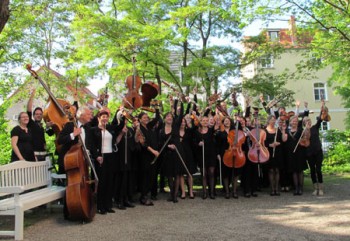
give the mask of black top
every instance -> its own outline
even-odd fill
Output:
[[[15,126],[11,131],[11,138],[15,136],[18,136],[18,140],[17,145],[19,150],[23,157],[26,161],[35,161],[35,159],[33,147],[33,139],[31,131],[29,127],[27,132],[20,127],[21,126]],[[11,162],[18,161],[19,159],[12,149],[11,160]]]
[[[33,143],[33,147],[34,151],[38,151],[40,152],[45,151],[46,144],[45,135],[45,130],[43,126],[42,122],[34,121],[32,118],[32,114],[29,110],[28,113],[27,111],[29,118],[28,128],[32,130],[31,131],[33,140],[35,140]],[[46,133],[50,136],[54,134],[53,130],[51,128],[47,130]]]

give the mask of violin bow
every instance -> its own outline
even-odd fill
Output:
[[[170,135],[164,144],[159,152],[159,155],[155,157],[151,163],[152,166],[156,161],[160,155],[163,151],[166,146],[170,140],[172,136],[173,135]]]
[[[175,150],[177,153],[182,163],[182,164],[186,171],[188,175],[188,176],[192,178],[192,176],[189,171],[183,159],[176,146],[177,145],[173,145],[175,146]]]
[[[277,134],[279,129],[277,126],[275,135],[274,139],[274,143],[276,143],[277,138]],[[275,147],[274,145],[273,150],[273,156],[272,156],[274,159],[275,153],[276,145]]]
[[[296,150],[304,134],[306,128],[304,128],[298,141],[293,151],[294,154]]]

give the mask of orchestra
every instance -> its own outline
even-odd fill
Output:
[[[74,140],[78,134],[82,136],[96,172],[90,171],[91,177],[99,179],[96,198],[97,213],[101,214],[114,213],[113,207],[123,210],[135,207],[135,197],[138,196],[139,204],[152,207],[157,199],[159,174],[167,179],[169,190],[168,201],[175,203],[179,202],[178,198],[186,199],[186,185],[189,199],[194,199],[196,193],[194,189],[195,175],[200,177],[201,190],[197,190],[203,199],[213,199],[220,198],[220,193],[216,190],[219,178],[222,188],[223,198],[256,197],[261,185],[262,176],[266,174],[270,187],[269,196],[280,196],[282,192],[294,190],[293,195],[303,195],[304,171],[310,166],[312,179],[315,189],[312,195],[323,195],[321,165],[323,159],[318,130],[322,121],[329,121],[330,117],[323,103],[321,113],[316,125],[312,126],[307,109],[301,116],[298,111],[287,114],[284,106],[280,105],[280,99],[267,103],[260,97],[261,108],[247,101],[244,111],[237,101],[235,91],[231,96],[232,100],[220,100],[220,93],[209,96],[207,104],[201,106],[197,101],[197,89],[193,93],[193,100],[179,91],[170,97],[169,109],[163,108],[168,105],[152,105],[158,94],[159,88],[154,82],[144,81],[146,86],[142,87],[142,79],[136,74],[135,61],[133,61],[134,68],[133,75],[129,76],[126,81],[129,91],[123,99],[119,100],[122,104],[112,119],[106,99],[109,95],[105,93],[98,102],[102,105],[93,118],[87,104],[77,110],[77,125],[67,124],[68,120],[62,117],[64,123],[58,124],[62,131],[58,134],[58,144],[64,145],[58,149],[60,172],[63,173],[67,171],[63,161],[72,144],[65,144]],[[68,118],[70,123],[76,120]],[[143,93],[139,94],[140,87]],[[89,127],[83,129],[82,125]]]

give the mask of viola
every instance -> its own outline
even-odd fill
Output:
[[[241,167],[245,164],[246,160],[245,154],[242,149],[242,146],[245,141],[246,138],[243,131],[239,130],[238,129],[238,122],[237,120],[235,130],[231,130],[228,135],[227,140],[230,145],[230,146],[225,152],[223,157],[223,161],[226,166],[232,168],[232,167],[236,168],[240,168]]]
[[[303,134],[301,136],[300,143],[298,143],[302,146],[307,147],[310,145],[310,141],[311,133],[309,128],[305,128],[303,131]]]
[[[270,156],[267,148],[264,143],[266,138],[266,132],[260,129],[258,123],[256,123],[256,127],[250,132],[250,136],[252,140],[252,146],[249,148],[248,155],[249,160],[254,163],[264,163],[268,161]]]
[[[134,57],[132,58],[133,66],[133,75],[127,77],[125,81],[125,83],[128,89],[128,92],[123,99],[123,104],[125,108],[132,109],[137,109],[141,107],[143,103],[142,98],[139,93],[139,89],[141,86],[141,82],[142,82],[140,77],[136,75],[136,70],[135,63],[136,61]]]
[[[56,99],[55,97],[46,84],[32,68],[31,64],[26,64],[26,68],[35,79],[39,80],[40,83],[49,95],[49,100],[48,107],[44,110],[43,115],[43,119],[47,122],[53,122],[53,124],[52,128],[54,131],[56,138],[55,143],[57,151],[60,151],[61,147],[57,142],[57,139],[63,127],[69,120],[68,116],[68,112],[76,112],[72,109],[74,108],[68,101],[61,99]]]
[[[331,118],[328,112],[329,112],[327,107],[324,105],[322,105],[321,110],[321,120],[324,121],[328,122],[332,119]]]

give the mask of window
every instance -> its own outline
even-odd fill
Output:
[[[266,55],[268,56],[264,56],[260,58],[261,68],[273,68],[274,66],[274,59],[272,55]]]
[[[275,41],[279,41],[279,31],[269,31],[268,33],[270,41],[277,42]]]
[[[19,114],[18,116],[18,114],[14,114],[16,115],[13,115],[13,120],[18,121]]]
[[[314,83],[314,95],[315,101],[321,101],[322,99],[327,100],[328,98],[327,99],[326,85],[323,83]]]
[[[320,130],[321,131],[325,131],[330,130],[330,127],[329,122],[322,121],[324,122],[321,123]],[[316,120],[317,122],[317,119]]]

